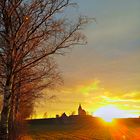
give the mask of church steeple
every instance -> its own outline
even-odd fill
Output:
[[[78,113],[78,115],[82,116],[80,115],[86,115],[86,113],[84,109],[83,111],[81,104],[79,104]]]
[[[81,110],[82,108],[80,103],[79,106],[78,110]]]

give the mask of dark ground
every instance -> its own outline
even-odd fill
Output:
[[[28,121],[28,136],[24,139],[29,140],[140,140],[140,120],[139,118],[131,119],[117,119],[112,121],[114,122],[110,123],[106,123],[102,120],[98,118],[94,118],[89,116],[87,117],[83,117],[73,116],[75,117],[52,119],[44,119],[32,120]]]

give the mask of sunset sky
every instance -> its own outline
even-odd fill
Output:
[[[140,115],[140,0],[76,0],[79,6],[73,12],[93,18],[96,18],[96,22],[92,22],[85,28],[84,33],[86,34],[88,42],[87,46],[80,46],[68,51],[67,56],[61,56],[57,57],[57,60],[59,67],[64,79],[64,86],[60,89],[56,91],[50,91],[47,95],[54,95],[57,97],[52,100],[45,100],[40,103],[36,109],[38,117],[43,117],[44,112],[48,112],[48,117],[56,116],[54,114],[61,114],[65,112],[69,115],[72,111],[76,112],[78,107],[79,103],[81,103],[83,108],[91,114],[98,112],[100,108],[110,105],[115,107],[121,110],[123,110],[123,114],[119,115],[119,112],[117,117],[132,117]]]

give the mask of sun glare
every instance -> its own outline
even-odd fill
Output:
[[[108,105],[103,107],[102,107],[97,110],[96,111],[94,114],[94,116],[96,116],[100,117],[106,121],[107,122],[112,122],[113,118],[120,118],[126,116],[126,112],[122,110],[121,110],[116,107],[112,105]]]

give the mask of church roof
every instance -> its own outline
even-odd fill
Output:
[[[77,109],[82,109],[81,104],[79,104],[79,108]]]

